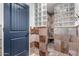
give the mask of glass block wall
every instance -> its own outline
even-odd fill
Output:
[[[34,8],[35,6],[34,10],[35,8],[35,26],[38,27],[43,26],[47,26],[47,4],[45,3],[35,3]]]

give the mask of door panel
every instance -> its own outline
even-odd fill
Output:
[[[25,45],[26,41],[26,38],[25,37],[21,37],[19,38],[11,39],[12,45],[12,55],[15,55],[13,54],[17,55],[17,54],[22,52],[25,51],[26,47],[25,48],[26,43]],[[16,46],[16,44],[17,44],[17,45]],[[19,44],[20,44],[20,45],[19,46]]]
[[[27,27],[26,24],[27,26],[27,19],[26,21],[27,17],[26,18],[27,14],[24,13],[28,13],[27,12],[25,8],[20,6],[17,4],[12,4],[12,15],[11,26],[12,24],[11,29],[17,31],[18,31],[22,30],[20,31],[25,31]]]
[[[8,11],[9,15],[10,13],[9,18],[8,20],[7,17],[6,16],[8,15],[6,15],[4,16],[6,17],[4,20],[6,24],[7,23],[10,24],[7,29],[9,30],[7,30],[8,32],[5,31],[5,32],[4,36],[8,36],[6,34],[7,32],[9,36],[8,39],[9,42],[8,41],[7,43],[10,43],[8,44],[9,47],[8,48],[6,47],[7,45],[5,45],[6,43],[6,39],[5,37],[4,39],[5,43],[4,43],[5,49],[4,50],[5,52],[4,52],[6,56],[6,48],[7,49],[10,49],[8,51],[9,55],[28,55],[29,54],[28,50],[29,52],[29,14],[28,10],[29,12],[29,7],[25,4],[4,4],[4,6],[8,5],[10,6],[7,8],[4,7],[4,11],[4,13],[7,14],[6,12],[7,12],[5,9],[9,9]],[[5,30],[6,30],[6,26],[4,25]],[[9,21],[7,22],[6,20],[7,20]]]

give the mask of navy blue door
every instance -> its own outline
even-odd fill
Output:
[[[29,55],[29,6],[25,5],[27,4],[20,3],[22,4],[14,3],[5,3],[4,6],[4,55],[7,56],[11,55],[12,56],[16,55],[21,56],[19,55],[24,56]]]

